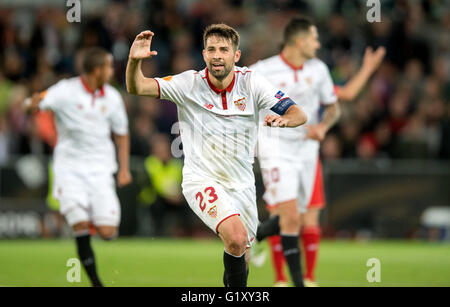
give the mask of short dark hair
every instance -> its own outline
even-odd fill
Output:
[[[89,47],[91,48],[84,49],[82,52],[82,62],[81,64],[83,73],[89,73],[93,72],[96,67],[100,67],[104,65],[105,65],[107,56],[111,54],[106,50],[102,48],[98,47]]]
[[[238,32],[233,28],[223,23],[219,23],[221,24],[214,24],[210,25],[206,28],[204,32],[203,37],[204,46],[206,47],[206,43],[208,38],[211,36],[216,36],[221,37],[227,40],[231,41],[231,42],[233,46],[234,50],[238,50],[240,38]]]
[[[284,30],[283,41],[283,45],[285,45],[293,42],[293,40],[298,33],[306,33],[310,31],[311,26],[314,26],[314,22],[309,18],[304,16],[299,16],[292,18]]]

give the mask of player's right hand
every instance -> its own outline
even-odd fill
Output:
[[[152,38],[154,35],[154,33],[148,30],[146,30],[137,35],[130,49],[129,58],[132,59],[137,60],[141,60],[146,58],[150,58],[157,55],[157,51],[150,51],[151,44]]]

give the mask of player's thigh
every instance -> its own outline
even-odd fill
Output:
[[[119,226],[121,215],[120,203],[116,193],[115,185],[113,175],[106,174],[103,176],[93,176],[91,182],[91,192],[90,200],[92,211],[92,220],[97,229],[105,225],[105,229],[111,229]]]
[[[301,215],[301,225],[304,227],[319,226],[320,215],[321,209],[319,208],[308,208],[307,212],[302,214]]]
[[[267,205],[269,211],[278,206],[278,204],[297,199],[299,190],[298,186],[299,182],[297,167],[284,163],[280,163],[276,161],[261,162],[262,176],[265,188],[263,198]]]
[[[279,215],[279,219],[280,229],[282,233],[297,233],[300,229],[300,213],[298,209],[298,205],[296,200],[290,200],[278,204],[277,208]]]

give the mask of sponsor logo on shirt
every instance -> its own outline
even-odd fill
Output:
[[[210,110],[213,109],[214,106],[211,104],[206,103],[204,104],[205,108],[206,108]]]
[[[234,103],[239,110],[244,111],[246,107],[246,98],[244,97],[239,99],[235,101],[234,102]]]
[[[162,78],[163,80],[167,81],[171,81],[173,77],[174,76],[166,76]]]
[[[280,99],[285,95],[282,91],[278,91],[276,95],[275,94],[275,98]]]

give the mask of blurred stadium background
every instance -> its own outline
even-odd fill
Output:
[[[407,267],[402,278],[387,285],[428,285],[428,279],[414,271],[414,267],[434,262],[437,267],[429,271],[429,282],[437,281],[437,285],[450,285],[449,269],[450,248],[450,92],[450,2],[446,0],[381,0],[381,22],[367,23],[366,14],[370,8],[365,0],[189,0],[145,1],[81,0],[81,22],[67,22],[66,14],[69,8],[64,0],[0,0],[0,264],[0,285],[59,285],[57,280],[30,279],[28,275],[7,268],[9,261],[18,266],[27,262],[26,257],[32,250],[41,253],[66,247],[70,232],[56,210],[57,204],[48,194],[49,165],[55,137],[52,133],[50,118],[31,116],[22,112],[19,104],[34,91],[42,91],[60,79],[76,75],[78,50],[90,46],[101,46],[113,52],[115,63],[115,78],[112,84],[122,91],[130,121],[133,184],[118,191],[122,207],[121,238],[118,243],[98,243],[113,254],[123,247],[122,253],[150,253],[157,258],[157,252],[146,250],[141,245],[158,244],[164,246],[155,251],[164,251],[165,242],[174,242],[187,250],[193,239],[215,237],[192,213],[185,203],[180,189],[182,158],[171,156],[171,146],[178,146],[174,125],[177,121],[176,106],[170,102],[128,95],[125,90],[125,71],[129,46],[138,32],[150,28],[156,35],[152,45],[159,55],[142,66],[147,76],[162,76],[205,67],[201,56],[203,28],[210,23],[224,22],[236,28],[241,36],[242,59],[237,65],[246,66],[278,52],[283,28],[291,16],[301,13],[313,17],[319,28],[322,47],[318,56],[329,65],[335,84],[342,85],[358,70],[366,46],[386,46],[387,54],[382,65],[355,101],[342,104],[343,114],[337,126],[332,129],[322,144],[327,205],[321,217],[326,241],[320,255],[318,278],[325,285],[346,285],[330,272],[337,266],[346,271],[352,270],[337,260],[346,258],[349,266],[354,258],[342,256],[362,250],[362,272],[367,258],[363,250],[369,245],[356,246],[336,239],[349,239],[356,244],[380,244],[398,258],[396,263]],[[205,273],[205,279],[178,284],[155,279],[146,283],[142,276],[121,285],[211,285],[207,280],[221,274],[219,261]],[[257,163],[255,165],[260,220],[268,216],[261,198],[263,188]],[[257,285],[271,285],[270,263],[266,265],[258,275]],[[168,173],[154,171],[161,162],[170,164]],[[397,244],[369,242],[386,239],[408,240]],[[404,257],[415,253],[418,262],[403,262]],[[361,285],[349,274],[349,285]],[[367,285],[364,272],[357,278]],[[210,251],[208,258],[221,256]],[[165,267],[176,269],[169,261]],[[212,285],[220,285],[220,281],[213,280]],[[69,247],[68,258],[74,252]],[[414,284],[415,277],[422,283]]]

